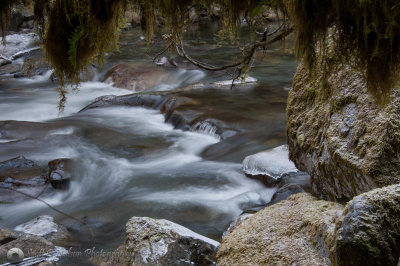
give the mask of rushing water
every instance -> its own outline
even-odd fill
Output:
[[[9,132],[12,136],[0,135],[0,161],[23,155],[44,165],[49,161],[58,158],[73,158],[78,162],[70,189],[66,191],[46,193],[42,198],[47,202],[67,213],[86,220],[95,230],[95,239],[90,239],[84,227],[51,210],[38,201],[27,201],[0,205],[1,226],[12,227],[43,214],[53,215],[57,221],[66,224],[75,234],[75,246],[93,246],[112,249],[120,244],[124,236],[124,224],[131,216],[146,216],[171,220],[202,234],[218,240],[230,222],[245,209],[268,203],[275,189],[263,186],[260,182],[249,179],[242,173],[242,160],[248,155],[285,143],[285,104],[288,90],[295,67],[294,58],[274,50],[256,62],[251,76],[258,80],[257,85],[247,86],[240,85],[232,90],[228,87],[207,87],[179,90],[174,89],[196,83],[208,83],[229,79],[224,73],[209,73],[192,68],[167,70],[168,77],[152,91],[167,91],[196,100],[197,104],[186,107],[186,111],[203,113],[203,116],[224,125],[225,131],[223,139],[214,127],[204,123],[192,126],[192,130],[181,130],[168,123],[158,109],[122,106],[90,109],[78,112],[97,97],[104,95],[124,95],[132,92],[96,81],[82,83],[78,93],[70,92],[64,113],[59,114],[57,109],[58,97],[55,84],[48,80],[50,73],[29,79],[0,79],[0,120],[32,121],[29,127],[16,124]],[[152,51],[148,51],[137,31],[125,33],[121,41],[121,52],[108,58],[105,69],[119,62],[139,62],[152,65],[149,55],[161,44],[156,44]],[[200,43],[200,49],[193,44],[191,48],[194,55],[206,61],[212,53],[216,64],[225,62],[235,53],[233,48],[208,47]]]

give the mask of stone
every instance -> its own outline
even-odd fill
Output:
[[[285,200],[290,196],[299,193],[306,192],[301,187],[295,184],[287,184],[277,190],[273,195],[269,204],[275,204],[283,200]]]
[[[343,213],[343,217],[337,227],[336,253],[333,259],[336,260],[336,265],[391,265],[396,266],[400,256],[400,189],[400,185],[392,185],[380,189],[376,189],[356,197],[347,204]]]
[[[19,186],[24,185],[35,186],[44,185],[45,180],[46,170],[38,165],[33,161],[28,159],[23,156],[19,156],[2,162],[0,162],[0,181],[10,185],[14,185]]]
[[[21,72],[21,76],[26,77],[31,77],[37,75],[42,75],[46,73],[46,72],[50,70],[50,67],[43,52],[38,52],[36,53],[28,56],[25,60],[22,66]]]
[[[109,83],[113,83],[114,87],[122,88],[134,91],[140,91],[148,89],[165,81],[167,77],[162,69],[147,66],[138,64],[121,63],[111,68],[105,75],[104,82]]]
[[[345,62],[337,62],[333,53],[330,57],[329,70],[325,79],[323,71],[318,71],[320,63],[317,58],[313,72],[303,64],[299,65],[294,79],[292,88],[289,92],[287,108],[287,132],[290,158],[299,170],[307,172],[311,175],[312,189],[313,194],[324,199],[346,203],[355,196],[373,189],[399,183],[400,179],[399,155],[397,147],[400,147],[400,87],[396,86],[389,91],[386,102],[382,103],[368,91],[364,73],[360,72],[355,59],[350,59]]]
[[[326,265],[330,264],[330,256],[335,239],[335,226],[342,213],[343,206],[336,203],[319,200],[307,193],[301,193],[290,196],[288,199],[267,207],[258,212],[244,221],[223,239],[217,255],[217,265]]]
[[[293,172],[298,172],[298,171],[293,162],[289,160],[289,153],[288,149],[286,145],[282,145],[272,149],[262,152],[248,156],[243,160],[242,168],[246,176],[256,179],[260,180],[267,186],[277,186],[281,182],[283,175]]]
[[[7,64],[0,67],[0,75],[13,74],[20,71],[21,67],[20,65],[16,64]]]
[[[31,234],[35,235],[40,236],[56,244],[62,243],[70,239],[71,237],[66,228],[63,226],[56,224],[53,217],[48,215],[43,215],[27,222],[23,224],[19,225],[14,228],[15,231],[19,231],[27,234]]]
[[[238,216],[229,226],[226,231],[225,230],[222,236],[222,240],[223,239],[230,233],[234,230],[241,224],[246,220],[255,214],[253,213],[247,213],[245,212]]]
[[[125,251],[133,255],[128,264],[132,265],[215,265],[215,257],[219,244],[218,242],[198,234],[184,227],[167,220],[159,220],[146,217],[132,217],[128,222],[126,226],[126,231],[127,235],[125,245]]]
[[[57,159],[49,162],[48,165],[49,169],[48,176],[48,180],[55,189],[60,189],[64,190],[69,188],[69,185],[72,178],[73,162],[71,159],[63,158],[61,159]]]

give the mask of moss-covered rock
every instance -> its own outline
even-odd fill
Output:
[[[301,63],[294,78],[292,89],[289,94],[287,109],[287,131],[290,154],[290,159],[295,162],[297,168],[310,173],[313,193],[322,198],[342,202],[347,202],[355,196],[375,188],[394,184],[400,182],[400,87],[393,88],[385,101],[379,101],[369,93],[365,76],[350,59],[348,62],[338,62],[332,52],[326,66],[319,62],[312,70]]]
[[[397,265],[400,255],[400,185],[394,185],[379,189],[374,190],[356,197],[347,204],[343,213],[343,217],[337,227],[336,254],[332,260],[338,265]]]
[[[292,196],[285,200],[263,209],[243,222],[223,239],[217,255],[217,265],[326,265],[330,263],[329,257],[334,245],[334,239],[335,225],[342,212],[343,206],[336,203],[319,200],[307,193],[301,193]]]

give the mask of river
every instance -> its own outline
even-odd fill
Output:
[[[0,162],[21,155],[45,166],[51,160],[59,158],[71,158],[78,162],[71,185],[68,190],[47,192],[42,199],[63,211],[88,222],[95,232],[95,238],[91,238],[85,227],[51,210],[40,202],[34,200],[16,201],[10,204],[0,204],[0,226],[11,228],[43,214],[53,215],[57,222],[67,225],[74,235],[74,246],[113,250],[123,242],[125,222],[132,216],[144,216],[167,219],[187,227],[196,232],[219,241],[224,230],[243,210],[268,203],[276,188],[267,188],[260,182],[246,177],[242,170],[242,161],[246,156],[281,145],[286,143],[285,124],[286,98],[296,66],[295,57],[284,53],[276,46],[263,56],[258,56],[250,75],[257,83],[237,86],[232,89],[228,86],[190,86],[199,83],[205,84],[230,79],[223,73],[212,73],[188,67],[167,69],[168,79],[151,90],[159,95],[172,95],[193,99],[197,103],[185,106],[183,112],[202,112],[202,117],[220,126],[221,130],[205,125],[188,129],[166,121],[159,109],[138,106],[115,106],[79,111],[101,95],[125,95],[133,92],[100,82],[106,70],[117,63],[129,62],[153,65],[151,58],[162,45],[160,41],[150,49],[140,37],[140,32],[133,30],[122,34],[120,52],[108,56],[104,69],[100,71],[96,80],[82,83],[78,92],[69,92],[64,112],[59,113],[57,107],[59,97],[55,83],[49,81],[50,73],[30,78],[0,79],[0,120],[30,121],[30,127],[15,125],[13,138],[0,136]],[[199,43],[193,35],[188,37],[188,48],[195,57],[202,60],[213,60],[213,64],[222,64],[237,54],[234,46],[222,47],[207,44],[215,42],[211,33],[204,32]]]

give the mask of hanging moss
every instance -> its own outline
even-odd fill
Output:
[[[399,81],[400,47],[400,28],[398,22],[400,18],[400,5],[398,0],[284,0],[297,31],[296,50],[299,56],[304,58],[309,66],[312,66],[316,55],[319,51],[316,46],[320,44],[323,52],[329,45],[324,41],[327,37],[333,41],[335,51],[338,57],[345,61],[350,57],[356,57],[360,67],[365,73],[368,86],[371,92],[378,96],[384,94]]]

